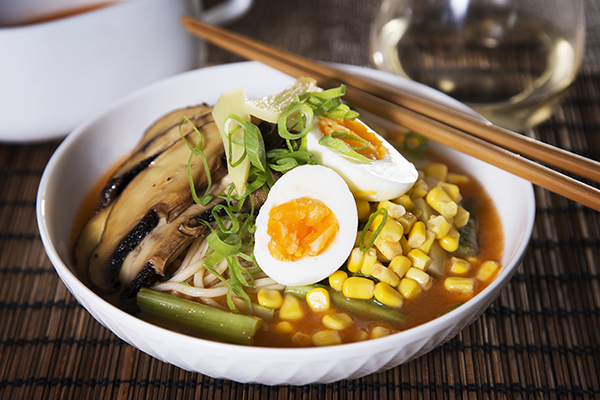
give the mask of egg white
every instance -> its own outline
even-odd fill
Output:
[[[294,169],[282,176],[271,189],[265,202],[261,208],[256,220],[254,256],[259,266],[267,275],[280,284],[290,286],[310,284],[318,282],[337,270],[346,260],[352,249],[355,241],[358,224],[356,204],[352,194],[344,180],[334,171],[327,167],[315,165],[306,165]],[[268,247],[271,238],[267,231],[270,210],[281,204],[302,197],[308,197],[319,200],[331,209],[338,220],[339,226],[338,234],[330,245],[322,254],[312,257],[308,256],[296,261],[281,261],[273,258]]]
[[[319,163],[336,171],[346,182],[354,196],[358,199],[362,199],[374,202],[393,199],[399,197],[411,188],[418,178],[418,172],[414,165],[403,157],[392,145],[361,121],[358,121],[366,126],[368,130],[376,135],[382,141],[382,145],[388,150],[381,160],[376,160],[369,163],[360,163],[349,159],[335,151],[318,143],[323,136],[317,124],[317,118],[315,118],[312,129],[307,135],[307,150],[316,158]]]

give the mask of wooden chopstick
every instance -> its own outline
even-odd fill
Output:
[[[370,93],[411,110],[437,120],[455,128],[468,132],[475,136],[537,160],[594,181],[600,183],[600,163],[520,134],[499,127],[440,105],[382,84],[327,65],[315,62],[289,52],[284,51],[223,29],[186,17],[182,17],[183,24],[189,31],[203,37],[213,43],[244,57],[257,60],[272,66],[277,60],[278,69],[283,66],[289,70],[293,63],[306,73],[307,70],[318,73],[321,78],[329,78],[328,85],[337,86],[341,83]]]
[[[210,25],[188,17],[181,17],[182,23],[188,31],[216,45],[245,58],[256,60],[295,77],[306,76],[316,79],[319,85],[326,88],[346,84],[345,100],[358,107],[395,122],[422,135],[508,171],[531,182],[596,210],[600,211],[600,190],[509,151],[513,150],[600,183],[600,163],[481,121],[420,98],[396,90],[379,83],[293,54],[256,41],[230,31]]]

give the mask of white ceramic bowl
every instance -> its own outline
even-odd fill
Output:
[[[64,137],[78,124],[99,112],[123,96],[156,81],[198,67],[203,53],[200,41],[186,31],[178,20],[181,14],[200,16],[213,23],[223,23],[239,17],[250,7],[252,0],[229,0],[200,13],[202,0],[121,0],[113,4],[72,16],[35,24],[11,27],[0,27],[0,111],[0,142],[30,142]],[[0,10],[27,9],[31,2],[12,1],[3,5]]]
[[[71,133],[56,151],[47,166],[40,183],[37,202],[39,230],[48,255],[64,283],[81,304],[101,323],[125,341],[160,360],[213,377],[245,382],[300,385],[316,382],[326,383],[348,378],[355,378],[399,365],[427,352],[454,336],[482,313],[505,286],[518,266],[530,238],[535,212],[533,188],[530,183],[489,165],[450,149],[445,150],[449,160],[469,171],[480,180],[496,205],[502,221],[505,239],[503,268],[496,280],[472,300],[451,312],[428,323],[388,337],[357,343],[320,348],[286,349],[247,347],[204,340],[177,333],[149,324],[114,307],[86,287],[74,274],[69,259],[69,240],[75,211],[90,188],[108,169],[130,151],[146,128],[161,115],[173,109],[204,102],[214,103],[222,92],[244,86],[250,98],[274,93],[293,83],[294,79],[257,63],[251,62],[207,68],[182,74],[153,85],[126,97],[102,114],[82,124]],[[432,89],[373,70],[349,68],[354,71],[380,79],[414,93],[467,112],[472,111]]]

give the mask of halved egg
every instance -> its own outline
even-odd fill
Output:
[[[317,160],[320,164],[331,168],[341,175],[356,198],[374,202],[397,198],[411,188],[418,178],[418,172],[414,165],[407,160],[390,144],[383,138],[360,120],[347,120],[316,117],[311,130],[307,135],[307,149]],[[356,134],[370,143],[369,149],[357,151],[372,161],[365,163],[357,162],[342,155],[338,152],[320,144],[319,141],[322,137],[336,131],[342,131]]]
[[[343,264],[352,250],[356,237],[358,220],[355,200],[347,185],[338,173],[327,167],[316,165],[308,165],[295,168],[281,177],[270,190],[266,201],[261,208],[256,220],[254,256],[258,264],[266,274],[280,284],[291,286],[315,283],[327,277]]]

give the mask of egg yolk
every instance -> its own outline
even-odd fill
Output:
[[[317,123],[319,129],[323,135],[328,135],[333,132],[340,131],[354,134],[369,142],[369,147],[364,150],[356,150],[356,152],[371,160],[379,160],[384,156],[387,151],[378,137],[367,129],[363,124],[356,120],[338,119],[319,117]],[[343,139],[348,145],[355,147],[360,147],[364,146],[362,143],[348,139]]]
[[[314,257],[324,252],[334,240],[339,230],[339,223],[334,213],[322,201],[308,197],[301,197],[276,206],[270,210],[267,228],[267,232],[271,239],[268,246],[272,256],[279,261],[296,261],[305,257]]]

